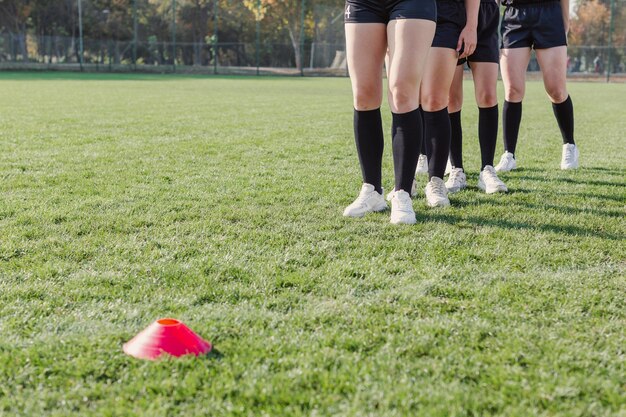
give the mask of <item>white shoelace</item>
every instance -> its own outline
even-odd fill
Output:
[[[483,179],[487,182],[491,182],[491,183],[500,181],[496,174],[494,169],[489,167],[490,168],[486,167],[483,171]]]
[[[451,173],[450,172],[450,176],[449,180],[451,180],[454,185],[460,185],[461,181],[461,174],[464,172],[459,169],[453,169]]]
[[[568,164],[573,163],[575,159],[575,149],[572,145],[572,147],[568,147],[566,148],[565,157],[565,162]]]
[[[412,211],[412,203],[411,199],[404,196],[400,197],[397,193],[394,197],[395,203],[394,208],[396,208],[400,211],[404,212],[408,212]]]
[[[436,194],[444,196],[446,195],[446,190],[445,184],[441,181],[432,181],[430,182],[432,191]]]

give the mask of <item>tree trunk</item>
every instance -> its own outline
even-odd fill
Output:
[[[302,70],[302,60],[300,48],[299,31],[295,28],[289,27],[288,29],[289,35],[294,51],[296,67],[298,70]]]

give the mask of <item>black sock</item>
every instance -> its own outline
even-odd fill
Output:
[[[449,113],[450,122],[451,126],[451,133],[450,152],[449,154],[452,167],[463,169],[462,154],[462,142],[463,136],[461,121],[461,110],[457,111],[459,112]]]
[[[422,120],[419,115],[418,109],[402,114],[392,113],[392,144],[394,165],[395,185],[395,190],[403,190],[410,193],[415,174],[419,152],[422,140]]]
[[[421,142],[420,150],[420,154],[423,155],[428,155],[426,144],[427,141],[423,140]],[[419,112],[420,116],[420,120],[422,121],[422,138],[424,138],[424,125],[423,121],[424,115],[423,117],[424,110],[420,107],[418,107]]]
[[[354,110],[354,128],[355,140],[362,173],[363,181],[373,185],[378,193],[382,193],[382,159],[384,146],[384,142],[381,113],[379,109],[364,111]]]
[[[479,114],[478,133],[481,152],[481,161],[482,159],[481,171],[485,166],[489,165],[493,166],[498,130],[498,105],[487,108],[479,108]]]
[[[504,147],[505,151],[515,154],[516,147],[518,139],[519,130],[522,114],[522,102],[509,102],[505,100],[503,107],[503,127]]]
[[[556,104],[552,104],[554,114],[557,120],[562,136],[563,144],[574,144],[574,116],[573,105],[569,94],[568,97],[564,102]]]
[[[447,108],[433,112],[424,111],[425,136],[424,140],[428,141],[427,149],[430,148],[429,163],[429,179],[435,176],[443,179],[449,154],[451,130],[450,119]]]

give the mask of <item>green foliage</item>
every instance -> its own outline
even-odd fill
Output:
[[[414,203],[419,223],[413,227],[390,226],[388,212],[347,220],[340,213],[359,191],[360,175],[352,137],[350,88],[348,79],[218,78],[152,76],[0,73],[0,372],[0,416],[332,416],[624,416],[626,250],[624,140],[626,122],[620,112],[626,84],[571,84],[583,168],[572,173],[558,170],[561,140],[541,83],[529,82],[518,151],[519,170],[502,176],[512,192],[489,197],[476,189],[478,163],[477,114],[469,82],[463,114],[466,165],[471,188],[453,196],[450,210],[428,210],[421,194]],[[124,356],[120,346],[158,317],[176,316],[214,344],[217,350],[207,357],[143,362]],[[392,187],[391,146],[385,150],[384,185]]]

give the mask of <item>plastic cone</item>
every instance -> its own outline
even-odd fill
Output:
[[[125,353],[136,358],[153,360],[165,353],[178,357],[188,354],[201,355],[209,352],[212,348],[211,344],[196,334],[183,323],[175,319],[168,318],[158,320],[153,323],[128,342],[122,346]]]

